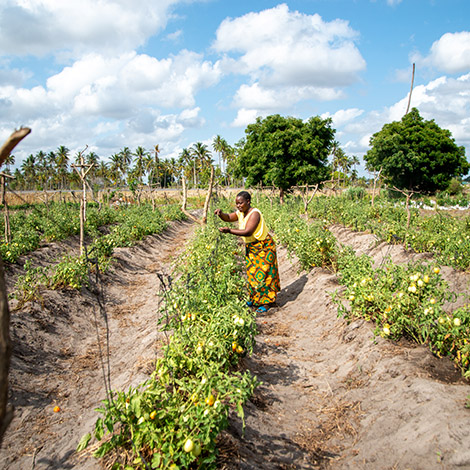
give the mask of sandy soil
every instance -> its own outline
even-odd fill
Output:
[[[334,274],[318,268],[308,273],[298,273],[297,265],[289,260],[284,249],[278,248],[282,288],[276,307],[257,317],[259,332],[253,357],[245,359],[244,365],[263,382],[246,407],[245,430],[238,418],[232,416],[230,428],[221,435],[219,467],[227,470],[246,469],[470,469],[470,409],[465,407],[470,388],[448,360],[435,358],[427,349],[404,342],[396,343],[373,337],[371,325],[359,320],[349,324],[338,318],[330,293],[339,288]],[[105,378],[110,371],[109,381],[113,389],[126,389],[143,381],[151,369],[159,344],[159,334],[156,327],[159,282],[157,273],[170,273],[172,261],[195,228],[189,223],[176,223],[162,237],[150,237],[134,248],[117,250],[115,267],[100,281],[98,291],[69,292],[42,292],[42,300],[27,304],[11,315],[14,350],[11,372],[11,400],[17,409],[0,452],[0,469],[99,469],[101,464],[86,453],[75,455],[74,450],[80,437],[91,429],[97,417],[94,409],[106,395]],[[385,256],[391,256],[396,263],[427,256],[409,254],[400,247],[376,243],[372,235],[354,233],[341,227],[331,227],[339,240],[373,256],[378,266]],[[64,244],[45,247],[32,256],[36,264],[46,264],[53,254],[74,249],[74,240]],[[446,268],[442,271],[455,291],[469,292],[469,277]],[[104,297],[104,309],[97,305],[97,295],[100,291]],[[7,278],[11,287],[17,274],[14,268]],[[109,370],[107,363],[107,331],[109,336]],[[55,405],[60,406],[61,412],[52,412]]]

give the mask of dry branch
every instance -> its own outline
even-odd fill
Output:
[[[18,143],[31,132],[31,129],[24,127],[26,128],[20,128],[19,130],[15,130],[0,149],[0,167],[3,163],[11,153]]]

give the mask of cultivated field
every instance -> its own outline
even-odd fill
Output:
[[[297,201],[281,209],[275,201],[255,196],[253,205],[261,208],[276,237],[282,289],[274,306],[265,314],[256,315],[244,306],[243,249],[234,238],[220,235],[212,217],[204,231],[178,214],[175,208],[158,216],[148,208],[146,212],[130,212],[88,232],[87,245],[96,247],[81,272],[77,232],[40,242],[38,247],[6,264],[6,279],[11,296],[13,353],[10,377],[12,402],[16,411],[0,452],[2,469],[78,469],[119,468],[189,468],[252,469],[440,469],[470,468],[470,386],[468,380],[470,345],[469,283],[466,229],[458,226],[416,217],[406,230],[406,212],[387,206],[362,214],[356,200],[353,226],[347,220],[347,202],[314,203],[306,217]],[[99,416],[109,419],[124,439],[100,460],[92,456],[103,442],[110,442],[108,432],[100,444],[93,435],[86,449],[75,452],[81,437],[92,431]],[[121,393],[99,413],[95,411],[113,390]],[[159,448],[140,442],[153,433]],[[434,238],[424,237],[429,225]],[[232,201],[216,201],[231,208]],[[193,448],[185,448],[190,438]]]

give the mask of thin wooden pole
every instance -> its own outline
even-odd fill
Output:
[[[408,103],[405,115],[408,114],[411,102],[411,98],[413,89],[415,73],[415,63],[413,63],[412,70],[412,75],[411,86],[409,96]]]
[[[80,177],[82,182],[82,197],[80,203],[80,255],[82,256],[84,253],[84,237],[86,217],[87,196],[87,192],[86,188],[87,184],[86,180],[86,176],[91,169],[95,164],[85,164],[83,155],[84,151],[89,147],[87,146],[84,150],[79,153],[80,159],[80,165],[71,165],[76,170]]]

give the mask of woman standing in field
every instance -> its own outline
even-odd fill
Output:
[[[237,195],[236,200],[237,211],[229,214],[223,213],[221,209],[216,209],[214,214],[226,222],[234,222],[238,220],[239,228],[222,227],[218,230],[223,233],[227,233],[242,237],[246,247],[247,274],[249,286],[249,300],[246,305],[256,307],[258,313],[267,312],[267,306],[276,300],[277,293],[280,289],[280,285],[275,242],[269,233],[261,212],[257,209],[251,207],[251,196],[247,191],[242,191]]]

